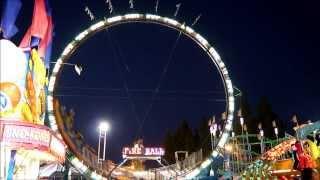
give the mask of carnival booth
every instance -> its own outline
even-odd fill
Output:
[[[36,50],[32,50],[29,61],[22,49],[16,46],[9,40],[2,39],[0,42],[0,98],[1,102],[0,111],[0,160],[1,164],[0,175],[0,179],[29,179],[37,178],[41,163],[54,162],[58,162],[63,163],[65,158],[65,145],[61,139],[44,124],[45,106],[45,67],[43,62],[38,55]]]
[[[39,176],[39,169],[42,164],[55,163],[64,163],[66,146],[62,140],[58,135],[45,125],[46,117],[46,95],[48,64],[48,53],[49,43],[51,43],[52,25],[51,15],[47,14],[48,10],[45,0],[35,0],[32,22],[19,47],[9,40],[17,31],[14,22],[22,5],[19,0],[8,0],[4,2],[3,14],[1,18],[0,35],[1,33],[0,46],[0,179],[37,179]]]

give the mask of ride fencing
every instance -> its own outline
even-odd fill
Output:
[[[176,177],[182,176],[186,174],[198,166],[203,160],[203,153],[201,148],[200,150],[191,154],[183,160],[182,161],[178,161],[174,164],[163,167],[158,168],[150,170],[149,171],[155,174],[155,179],[158,180],[165,180],[173,178],[178,178]]]

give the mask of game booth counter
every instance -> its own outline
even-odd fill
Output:
[[[58,137],[47,127],[43,125],[37,125],[29,123],[25,123],[17,121],[8,121],[0,120],[0,163],[1,179],[10,179],[10,175],[14,179],[35,179],[39,177],[39,169],[42,164],[58,163],[63,164],[65,160],[65,145],[63,141]]]
[[[46,99],[46,69],[43,61],[36,49],[31,49],[28,57],[24,51],[9,40],[1,39],[0,42],[0,129],[0,179],[35,179],[39,178],[39,170],[41,165],[51,163],[63,163],[65,159],[66,146],[61,138],[45,125]]]

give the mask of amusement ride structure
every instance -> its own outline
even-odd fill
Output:
[[[133,14],[126,14],[103,19],[92,25],[77,35],[66,47],[59,58],[58,58],[50,76],[48,88],[49,93],[47,98],[48,106],[48,114],[50,123],[49,124],[51,129],[61,135],[65,139],[64,135],[60,130],[56,118],[55,111],[57,111],[54,107],[54,97],[55,89],[58,85],[57,82],[63,66],[81,44],[85,42],[89,38],[97,33],[110,27],[128,23],[151,23],[171,28],[188,37],[200,46],[208,55],[217,68],[221,77],[225,89],[226,99],[226,107],[227,117],[225,125],[217,144],[210,157],[202,162],[199,166],[185,175],[185,178],[190,179],[200,176],[202,172],[207,170],[217,157],[221,156],[222,150],[228,139],[232,125],[233,117],[235,106],[234,89],[226,66],[219,55],[206,39],[189,26],[184,23],[181,23],[174,19],[152,14],[141,14],[135,13]],[[85,163],[78,154],[76,150],[68,147],[67,152],[67,157],[71,164],[81,172],[87,175],[87,177],[98,179],[106,176],[102,174],[99,174],[97,170]]]
[[[290,148],[297,140],[306,142],[306,135],[315,134],[320,126],[319,122],[306,125],[299,125],[296,129],[296,137],[288,136],[279,139],[276,131],[277,140],[264,139],[263,129],[259,128],[261,134],[248,134],[241,121],[242,131],[241,135],[233,135],[233,122],[235,114],[235,95],[236,89],[233,85],[226,66],[213,46],[201,35],[193,29],[194,22],[191,27],[174,19],[154,14],[129,13],[122,15],[117,15],[97,21],[81,32],[66,46],[49,74],[49,80],[47,86],[45,80],[46,75],[44,63],[38,54],[36,49],[29,48],[30,62],[25,57],[22,51],[8,40],[1,40],[1,63],[6,65],[1,67],[1,82],[0,151],[0,179],[9,179],[13,177],[26,177],[25,175],[30,169],[34,169],[32,177],[37,177],[40,166],[44,167],[49,164],[53,163],[67,166],[89,179],[128,178],[163,179],[201,179],[213,173],[212,169],[218,169],[217,165],[223,162],[223,170],[226,177],[239,176],[246,178],[269,178],[280,173],[297,173],[289,167],[290,171],[277,171],[281,167],[282,160],[288,159],[287,153],[292,150]],[[162,157],[166,150],[161,148],[144,147],[142,143],[135,144],[134,147],[124,147],[123,152],[124,162],[117,164],[107,160],[101,161],[95,150],[85,143],[74,141],[73,137],[78,136],[66,122],[73,121],[73,113],[68,113],[63,109],[55,95],[63,67],[82,44],[86,42],[89,38],[109,28],[130,23],[155,24],[172,29],[192,40],[206,53],[217,69],[223,84],[226,101],[226,106],[224,116],[224,120],[218,135],[214,126],[210,130],[212,141],[212,151],[208,157],[203,158],[201,149],[189,155],[182,161],[178,161],[174,164],[166,166],[162,164]],[[149,159],[157,161],[162,167],[146,171],[136,172],[121,166],[125,161],[136,159]],[[318,158],[320,153],[316,154],[318,150],[310,141],[308,146],[313,147],[312,154],[314,158]],[[85,8],[91,20],[96,19],[87,7]],[[14,55],[16,57],[9,63],[5,60]],[[44,118],[48,118],[48,127],[44,125]],[[14,174],[13,169],[18,167],[19,174]],[[109,0],[109,10],[112,11],[111,0]],[[177,15],[180,5],[178,5],[174,17]],[[12,71],[17,68],[21,74]],[[46,87],[48,91],[44,94]],[[26,97],[21,96],[26,93]],[[134,2],[130,1],[132,6]],[[82,148],[78,147],[80,143]],[[35,156],[37,152],[39,156]]]

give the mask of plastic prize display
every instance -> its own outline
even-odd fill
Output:
[[[127,23],[146,23],[157,24],[171,28],[180,32],[191,39],[205,51],[217,68],[222,79],[226,96],[226,110],[227,114],[226,123],[216,148],[212,153],[210,158],[206,159],[201,165],[186,176],[185,178],[190,179],[199,176],[202,170],[208,168],[213,161],[220,153],[221,149],[227,141],[234,117],[235,101],[232,83],[226,66],[219,55],[216,51],[203,36],[198,33],[193,29],[183,23],[181,23],[174,19],[152,14],[142,14],[134,13],[132,14],[128,14],[111,17],[97,22],[86,29],[79,34],[66,46],[61,55],[57,60],[57,62],[52,70],[48,88],[49,94],[47,97],[50,126],[54,132],[59,132],[54,113],[53,97],[58,78],[62,68],[61,68],[64,62],[65,64],[72,54],[76,51],[78,47],[90,37],[101,31],[110,27]],[[93,179],[103,179],[102,175],[97,174],[95,170],[82,163],[80,159],[74,155],[76,153],[69,150],[66,150],[70,156],[69,161],[81,172]]]

